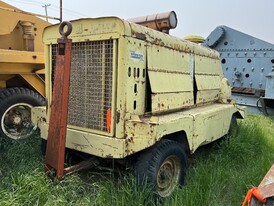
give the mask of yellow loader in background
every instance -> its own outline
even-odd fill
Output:
[[[44,64],[44,57],[43,50],[42,33],[45,27],[51,24],[35,16],[29,14],[1,1],[0,2],[0,15],[1,19],[0,24],[0,124],[0,136],[5,136],[16,140],[29,137],[33,132],[36,127],[31,122],[30,111],[33,106],[45,105],[44,95],[45,97]]]

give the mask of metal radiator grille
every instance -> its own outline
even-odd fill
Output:
[[[112,95],[112,79],[113,57],[113,40],[105,40],[103,41],[82,42],[72,43],[71,69],[69,99],[68,125],[70,125],[92,129],[107,132],[106,118],[108,109],[111,109]],[[56,48],[57,44],[52,47],[52,60],[55,64]]]

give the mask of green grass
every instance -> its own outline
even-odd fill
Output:
[[[4,139],[0,139],[0,205],[91,205],[161,205],[153,200],[152,195],[147,189],[137,190],[132,175],[128,172],[124,172],[120,174],[99,171],[93,169],[67,176],[64,180],[59,183],[54,182],[44,175],[43,166],[44,159],[40,156],[40,140],[37,136],[27,141],[16,142]],[[186,180],[186,185],[182,188],[177,188],[173,196],[162,204],[165,205],[181,205],[192,206],[201,205],[220,206],[224,205],[229,206],[240,205],[243,200],[248,189],[258,185],[270,167],[273,163],[274,151],[274,119],[268,117],[248,116],[247,119],[239,123],[239,130],[238,134],[221,143],[221,146],[214,145],[203,147],[197,150],[195,154],[189,157],[188,163],[189,165]]]

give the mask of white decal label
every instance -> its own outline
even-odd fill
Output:
[[[136,61],[143,62],[144,60],[144,56],[141,52],[137,51],[130,51],[130,56],[131,60]]]

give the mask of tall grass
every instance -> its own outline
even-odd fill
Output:
[[[235,134],[228,139],[219,144],[202,147],[193,155],[189,157],[188,164],[189,164],[185,186],[181,188],[177,188],[173,196],[164,202],[155,202],[151,193],[147,188],[137,189],[133,177],[128,171],[121,174],[107,172],[101,173],[97,170],[93,169],[67,176],[64,180],[59,183],[54,182],[44,175],[43,166],[44,160],[40,154],[40,139],[35,135],[31,140],[16,142],[4,139],[0,139],[0,205],[95,205],[161,205],[184,205],[188,206],[205,205],[215,206],[230,205],[238,205],[242,202],[247,191],[250,187],[258,185],[270,167],[273,163],[274,151],[274,118],[251,116],[239,124],[238,134]]]
[[[247,190],[253,186],[257,186],[273,163],[274,151],[274,124],[273,119],[264,117],[249,116],[244,122],[240,123],[238,134],[233,136],[222,143],[220,148],[216,147],[206,147],[202,148],[194,155],[193,159],[189,161],[190,165],[187,176],[187,180],[186,187],[180,190],[177,190],[176,194],[170,205],[198,205],[203,203],[203,205],[218,206],[222,205],[231,206],[239,205],[243,200]]]

